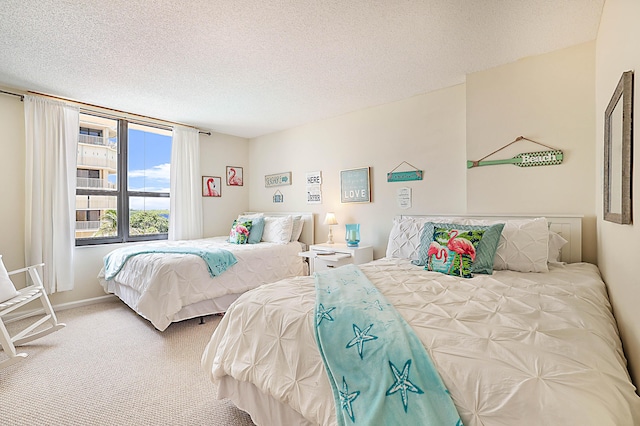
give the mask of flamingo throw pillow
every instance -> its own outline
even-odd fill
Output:
[[[477,248],[476,257],[471,266],[471,272],[474,274],[493,274],[494,258],[496,254],[502,231],[505,225],[504,223],[499,223],[484,226],[480,225],[468,225],[456,223],[443,223],[425,222],[422,231],[420,238],[420,246],[418,252],[418,260],[411,261],[414,265],[425,266],[428,260],[427,252],[433,239],[434,230],[436,226],[447,229],[451,229],[455,228],[460,231],[481,230],[485,231]]]
[[[472,278],[472,273],[471,266],[477,255],[477,250],[480,242],[485,232],[484,230],[462,230],[454,228],[447,228],[435,227],[432,240],[427,251],[427,261],[425,269],[463,278]]]
[[[248,242],[249,236],[252,226],[252,221],[248,220],[242,221],[234,220],[230,233],[229,238],[229,243],[241,244],[245,244]]]

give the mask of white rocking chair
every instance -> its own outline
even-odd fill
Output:
[[[65,327],[65,323],[59,323],[51,305],[40,277],[37,272],[37,268],[45,264],[39,264],[8,272],[8,276],[24,272],[28,273],[34,283],[18,291],[18,295],[10,299],[0,303],[0,343],[5,353],[9,358],[0,362],[0,369],[13,364],[25,358],[27,354],[23,352],[18,354],[15,347],[37,339]],[[13,336],[10,335],[5,324],[20,320],[30,316],[34,313],[30,313],[7,320],[3,319],[7,315],[22,306],[39,299],[42,304],[44,309],[44,316]],[[36,330],[36,328],[48,322],[47,328]]]

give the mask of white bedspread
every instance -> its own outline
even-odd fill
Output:
[[[302,243],[296,242],[281,244],[262,242],[258,244],[233,244],[226,242],[226,237],[214,237],[200,240],[182,241],[168,241],[149,243],[155,247],[168,246],[184,246],[206,248],[223,248],[233,252],[238,262],[219,276],[212,278],[209,273],[205,262],[198,256],[187,254],[148,253],[135,256],[129,259],[113,280],[105,281],[103,269],[98,277],[106,292],[114,293],[117,285],[127,287],[126,303],[139,314],[147,319],[159,330],[164,330],[174,320],[174,316],[184,307],[209,299],[213,299],[228,295],[243,293],[262,284],[276,281],[285,278],[304,274],[305,270],[303,259],[297,255],[302,249]]]
[[[640,424],[640,399],[629,379],[626,364],[605,287],[595,266],[585,263],[550,267],[549,273],[525,273],[499,271],[490,276],[482,275],[466,280],[424,270],[402,259],[381,259],[359,267],[414,328],[431,356],[466,426],[513,425],[574,425],[613,426]],[[298,277],[258,288],[243,295],[232,305],[211,338],[202,358],[203,367],[213,381],[230,376],[239,381],[252,383],[263,393],[290,406],[313,424],[336,425],[335,410],[331,391],[313,334],[315,293],[313,277]]]

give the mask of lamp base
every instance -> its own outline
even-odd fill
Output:
[[[331,227],[330,226],[328,235],[328,239],[326,243],[327,244],[334,244],[333,235]]]

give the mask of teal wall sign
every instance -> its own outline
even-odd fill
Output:
[[[416,171],[395,172],[391,172],[387,173],[387,182],[399,182],[408,181],[423,180],[423,170],[414,170]]]
[[[389,172],[387,174],[387,182],[400,182],[422,180],[423,178],[423,171],[418,169],[414,166],[404,161]],[[397,169],[404,165],[406,165],[414,169],[410,171],[400,171],[396,172]]]

